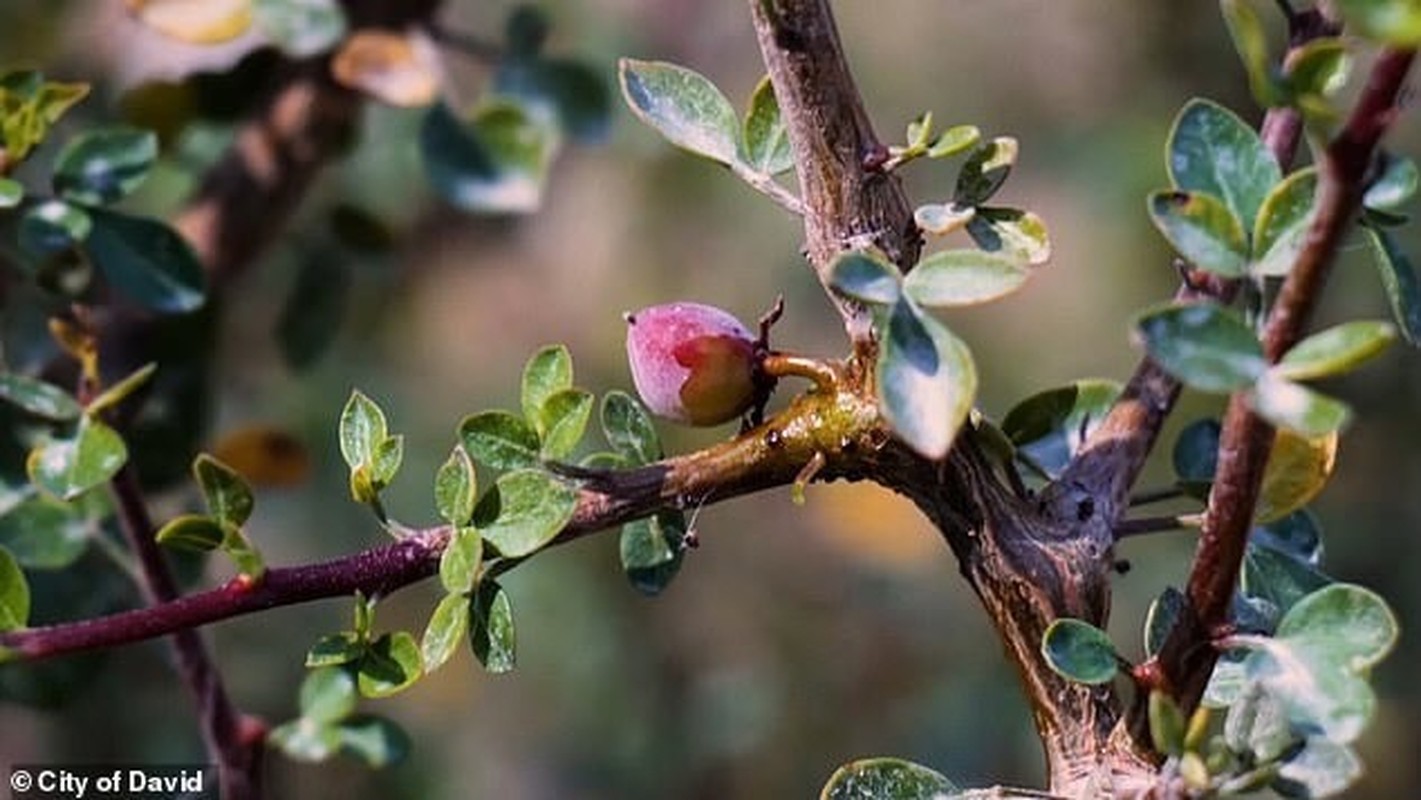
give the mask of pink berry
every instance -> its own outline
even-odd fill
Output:
[[[730,421],[747,411],[755,401],[755,337],[737,318],[718,308],[698,303],[680,302],[649,307],[628,316],[627,352],[636,388],[644,403],[656,415],[698,426],[710,426]]]

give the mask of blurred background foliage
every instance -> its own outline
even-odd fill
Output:
[[[372,705],[408,728],[416,747],[404,765],[376,773],[348,760],[306,767],[272,753],[267,769],[273,797],[748,798],[812,796],[837,764],[862,755],[895,754],[933,766],[964,785],[1040,782],[1040,752],[1015,678],[942,540],[906,501],[870,486],[813,486],[801,508],[785,490],[705,508],[695,523],[703,543],[662,598],[645,599],[626,585],[610,534],[547,552],[505,579],[519,622],[519,670],[489,677],[465,653],[410,692]],[[542,343],[568,343],[581,385],[597,391],[629,387],[620,312],[678,298],[714,303],[752,320],[782,291],[788,306],[776,346],[823,356],[844,350],[835,316],[801,257],[798,223],[719,169],[672,149],[618,106],[605,144],[571,149],[555,162],[541,211],[526,217],[472,217],[437,200],[420,174],[417,113],[369,104],[349,156],[325,172],[282,237],[218,307],[206,442],[254,425],[291,433],[311,456],[311,470],[299,486],[262,489],[248,532],[274,565],[310,561],[377,545],[384,534],[348,497],[334,433],[341,404],[355,385],[380,401],[406,440],[406,467],[386,498],[395,517],[433,521],[430,482],[466,412],[516,405],[520,367]],[[875,125],[889,141],[920,111],[1021,139],[1023,153],[1005,199],[1039,212],[1051,227],[1055,258],[1028,288],[1003,303],[953,313],[951,323],[973,346],[982,376],[981,409],[998,416],[1025,394],[1083,376],[1124,377],[1138,356],[1125,335],[1133,311],[1173,292],[1166,245],[1145,219],[1144,194],[1167,184],[1161,152],[1172,115],[1189,96],[1205,95],[1258,119],[1222,21],[1211,4],[900,0],[837,5],[842,34]],[[1416,352],[1397,345],[1376,364],[1329,387],[1360,412],[1342,444],[1339,472],[1314,507],[1326,530],[1328,572],[1378,589],[1397,608],[1406,634],[1379,674],[1380,714],[1360,745],[1369,773],[1350,798],[1405,798],[1421,783],[1421,645],[1411,632],[1421,611],[1421,367]],[[0,760],[12,762],[203,761],[195,719],[159,642],[49,664],[49,674],[97,671],[96,679],[60,698],[9,667],[0,712]],[[42,67],[56,80],[93,82],[94,92],[55,136],[120,117],[125,93],[144,83],[232,65],[254,42],[198,47],[171,42],[132,22],[120,4],[11,0],[0,14],[0,61]],[[741,105],[762,73],[747,11],[740,4],[668,0],[565,0],[544,5],[555,26],[549,48],[587,58],[610,83],[617,56],[666,59],[698,69]],[[306,646],[347,623],[350,603],[330,602],[243,617],[207,632],[238,705],[275,722],[293,717]],[[1167,584],[1183,581],[1194,542],[1183,532],[1127,541],[1119,550],[1134,568],[1117,580],[1112,632],[1123,651],[1136,654],[1145,605]],[[186,129],[128,208],[171,215],[230,137],[231,128],[216,123]],[[1360,241],[1344,253],[1317,322],[1388,313]],[[335,204],[367,209],[399,235],[388,252],[360,256],[324,245]],[[331,340],[293,365],[277,334],[299,274],[306,276],[301,318]],[[421,585],[382,604],[379,626],[421,630],[437,594]],[[497,34],[511,6],[452,1],[441,15],[451,29]],[[907,168],[910,196],[923,203],[948,196],[952,169],[928,164]],[[12,296],[4,323],[8,359],[21,362],[37,321]],[[476,98],[489,74],[479,63],[445,54],[454,98]],[[36,591],[81,601],[108,595],[93,581],[68,586],[60,572],[36,581]],[[668,451],[681,452],[731,433],[664,427]],[[1161,450],[1184,423],[1220,409],[1214,399],[1186,396]],[[1396,150],[1421,153],[1421,129],[1412,113],[1396,130]],[[183,488],[154,498],[160,517],[190,506],[194,495]],[[223,580],[231,569],[214,558],[205,581]],[[1142,486],[1168,481],[1164,458]]]

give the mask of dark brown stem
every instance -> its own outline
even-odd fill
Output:
[[[198,632],[193,626],[170,628],[179,673],[197,705],[200,725],[209,755],[218,764],[221,797],[242,800],[261,796],[259,768],[264,747],[265,726],[258,720],[241,715],[230,700],[220,674]],[[131,549],[137,558],[142,578],[141,587],[150,606],[145,611],[160,609],[178,600],[178,589],[153,537],[156,532],[132,466],[121,468],[111,484],[119,522]]]
[[[1245,396],[1237,393],[1230,402],[1222,428],[1216,477],[1186,591],[1190,612],[1181,618],[1158,658],[1166,681],[1185,712],[1192,710],[1201,696],[1218,655],[1209,643],[1225,630],[1262,477],[1273,438],[1273,428],[1250,410]],[[1306,321],[1317,301],[1344,236],[1354,220],[1381,137],[1396,118],[1398,101],[1414,58],[1414,50],[1389,49],[1380,54],[1359,99],[1342,129],[1319,158],[1320,183],[1314,219],[1304,246],[1287,277],[1270,314],[1263,336],[1264,352],[1275,362],[1304,335]]]

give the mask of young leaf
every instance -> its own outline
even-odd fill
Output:
[[[1341,15],[1349,30],[1371,39],[1394,46],[1414,48],[1421,44],[1421,7],[1411,0],[1337,0],[1336,9]]]
[[[966,227],[973,219],[979,210],[973,206],[960,207],[951,202],[943,204],[924,204],[914,210],[914,223],[926,233],[937,236],[943,236]]]
[[[1350,409],[1343,403],[1281,377],[1270,371],[1257,381],[1249,397],[1255,411],[1274,425],[1309,438],[1323,437],[1340,431],[1350,421]]]
[[[364,644],[354,632],[348,631],[324,636],[307,652],[304,665],[309,668],[336,666],[349,663],[358,659],[363,655],[365,648]]]
[[[40,445],[30,452],[26,462],[27,472],[32,482],[41,489],[63,500],[71,500],[86,491],[111,479],[128,459],[128,451],[121,437],[112,428],[92,417],[84,416],[79,421],[73,434],[69,437],[52,439]]]
[[[550,459],[562,459],[571,454],[581,440],[588,424],[594,404],[594,396],[585,390],[573,388],[561,391],[548,398],[540,412],[541,425],[544,431],[541,452],[542,457]]]
[[[1268,610],[1261,621],[1265,630],[1275,630],[1278,619],[1304,597],[1332,583],[1332,579],[1311,565],[1289,553],[1261,543],[1255,535],[1251,537],[1246,547],[1239,587],[1242,601],[1256,608],[1262,607]]]
[[[970,410],[976,394],[977,376],[969,349],[941,324],[917,310],[910,302],[900,299],[892,308],[884,325],[883,342],[876,366],[878,396],[886,417],[895,432],[916,451],[929,458],[940,458],[945,455]]]
[[[734,108],[715,85],[695,71],[669,63],[645,61],[624,58],[619,61],[619,76],[624,98],[633,112],[644,122],[659,132],[671,143],[688,151],[725,164],[735,163],[738,158],[739,127]]]
[[[1232,112],[1213,102],[1196,98],[1185,105],[1174,123],[1168,146],[1168,169],[1175,188],[1189,192],[1208,194],[1221,199],[1246,231],[1251,229],[1265,197],[1282,176],[1277,162],[1263,145],[1256,131]]]
[[[107,280],[121,292],[147,308],[164,313],[180,314],[194,311],[204,305],[206,292],[206,274],[187,242],[173,229],[160,221],[90,208],[93,227],[85,243],[85,250],[106,276]]]
[[[266,568],[262,555],[251,543],[241,529],[231,526],[224,526],[224,535],[220,548],[232,561],[240,574],[251,580],[260,579],[265,572]]]
[[[1182,711],[1169,695],[1160,691],[1150,691],[1148,699],[1148,718],[1151,737],[1156,751],[1167,756],[1178,757],[1184,754],[1184,736],[1186,724]]]
[[[663,591],[679,570],[684,555],[685,519],[681,512],[662,512],[655,515],[628,523],[622,527],[619,550],[622,566],[634,588],[646,595],[653,596]]]
[[[943,158],[952,156],[965,152],[979,142],[981,138],[981,131],[974,125],[958,125],[947,129],[929,146],[926,155],[930,158]]]
[[[1291,380],[1307,380],[1338,375],[1348,372],[1381,353],[1395,337],[1396,331],[1392,325],[1378,321],[1354,321],[1338,325],[1310,336],[1289,350],[1274,369],[1274,373]]]
[[[1050,259],[1051,250],[1048,232],[1043,220],[1034,213],[1015,208],[983,207],[976,208],[976,214],[966,223],[967,231],[973,240],[982,250],[1011,257],[1033,266],[1043,264]]]
[[[158,154],[158,138],[150,131],[121,126],[84,132],[73,137],[59,153],[54,167],[53,184],[56,193],[68,199],[91,205],[103,205],[114,202],[134,191],[145,179]]]
[[[411,635],[403,630],[382,635],[371,644],[357,664],[357,684],[361,695],[372,698],[387,697],[402,691],[412,685],[422,675],[422,664],[419,646]]]
[[[358,758],[371,768],[380,769],[400,763],[405,759],[412,747],[408,734],[396,724],[384,718],[363,714],[353,716],[341,722],[337,728],[342,749]]]
[[[28,624],[30,605],[30,590],[24,574],[14,556],[5,547],[0,547],[0,632],[22,629]]]
[[[299,718],[278,726],[272,730],[267,739],[289,758],[296,761],[313,763],[324,761],[336,754],[341,746],[340,730],[337,726],[321,724],[306,718]]]
[[[1051,623],[1043,635],[1041,651],[1052,669],[1068,679],[1084,684],[1103,684],[1113,679],[1118,671],[1118,657],[1106,633],[1093,625],[1077,619],[1059,618]]]
[[[470,601],[471,623],[469,634],[471,645],[475,655],[489,673],[499,674],[511,671],[516,666],[516,637],[510,599],[498,583],[492,580],[481,583]]]
[[[175,549],[196,552],[205,552],[213,550],[221,545],[227,532],[220,523],[208,516],[188,514],[175,517],[161,527],[155,535],[155,540],[161,545]]]
[[[1243,276],[1248,256],[1248,245],[1239,219],[1217,198],[1207,193],[1172,190],[1152,193],[1149,198],[1149,211],[1152,222],[1180,255],[1200,269],[1227,277]]]
[[[369,465],[371,478],[377,491],[391,484],[403,461],[403,435],[394,435],[385,437],[376,447]]]
[[[957,206],[977,206],[991,198],[1005,181],[1016,161],[1019,149],[1018,141],[1011,137],[997,137],[974,150],[962,167],[958,176],[953,199]]]
[[[244,525],[254,509],[254,499],[250,488],[240,474],[208,454],[198,454],[192,465],[193,474],[203,494],[210,513],[220,523],[237,527]]]
[[[545,472],[522,469],[501,474],[496,482],[497,518],[482,529],[483,538],[496,547],[501,555],[512,558],[529,555],[551,541],[570,519],[577,503],[577,491]]]
[[[482,561],[482,537],[478,531],[471,527],[459,527],[453,532],[449,542],[441,556],[439,570],[441,582],[446,592],[453,594],[463,594],[469,592],[475,584]]]
[[[1407,342],[1413,345],[1421,345],[1421,288],[1409,260],[1401,250],[1388,232],[1371,225],[1363,225],[1364,230],[1370,245],[1387,297],[1400,332]]]
[[[0,374],[0,398],[36,416],[59,422],[66,422],[78,418],[83,410],[71,394],[48,383],[16,373],[6,372]]]
[[[1272,189],[1261,206],[1254,228],[1252,243],[1254,262],[1249,271],[1255,275],[1270,276],[1286,276],[1303,247],[1307,232],[1311,225],[1318,174],[1313,166],[1293,173]]]
[[[977,250],[960,249],[935,252],[921,260],[903,281],[902,292],[919,305],[932,308],[972,305],[997,299],[1013,292],[1022,286],[1031,275],[1026,265],[1015,258]]]
[[[1147,657],[1153,657],[1161,650],[1167,638],[1185,607],[1187,601],[1182,592],[1170,585],[1150,604],[1146,617],[1144,636],[1144,649]]]
[[[766,75],[757,85],[751,97],[743,128],[744,160],[751,169],[767,175],[775,175],[791,169],[794,165],[788,134],[783,122],[771,82]]]
[[[355,680],[349,671],[340,667],[323,667],[310,671],[303,681],[299,693],[299,705],[301,716],[323,724],[337,722],[346,717],[354,710],[357,700]]]
[[[0,514],[0,546],[8,550],[22,567],[33,570],[56,570],[65,568],[77,561],[88,549],[96,520],[93,515],[84,513],[79,507],[80,503],[63,503],[39,495],[22,501]]]
[[[1222,0],[1221,7],[1231,38],[1245,68],[1251,93],[1257,102],[1265,107],[1275,105],[1279,94],[1272,77],[1266,38],[1262,23],[1252,5],[1246,0]]]
[[[1387,211],[1395,211],[1415,194],[1418,184],[1418,171],[1415,162],[1408,158],[1387,154],[1381,174],[1367,189],[1363,199],[1364,206],[1369,209]]]
[[[898,269],[876,253],[865,251],[853,251],[840,254],[831,266],[829,276],[829,286],[844,296],[866,303],[888,305],[896,303],[900,297],[902,277]]]
[[[1150,356],[1166,370],[1196,390],[1214,393],[1226,393],[1248,387],[1262,375],[1268,366],[1260,345],[1252,331],[1235,313],[1213,303],[1189,303],[1158,308],[1143,314],[1135,324]]]
[[[948,800],[958,797],[959,788],[945,777],[933,770],[902,759],[882,757],[854,761],[842,766],[835,771],[821,791],[820,800]]]
[[[476,497],[476,475],[474,465],[467,452],[461,445],[455,445],[449,457],[438,469],[435,480],[435,498],[437,510],[441,517],[451,524],[457,526],[466,524],[472,515]]]
[[[460,425],[460,437],[467,452],[476,460],[495,470],[506,470],[533,467],[539,464],[539,442],[536,432],[521,418],[506,411],[488,411],[466,417]]]
[[[342,412],[339,423],[339,439],[342,456],[351,469],[370,465],[378,448],[388,437],[387,423],[384,413],[378,405],[358,389],[354,388]]]
[[[421,654],[425,672],[432,672],[444,664],[453,654],[469,626],[469,599],[463,594],[452,593],[445,595],[435,609],[425,630],[421,645]]]
[[[660,459],[663,453],[655,428],[650,417],[638,402],[625,392],[614,390],[605,395],[601,405],[600,416],[604,435],[615,451],[633,466],[648,464]]]
[[[1035,463],[1054,475],[1062,469],[1103,419],[1123,388],[1114,381],[1093,379],[1079,381],[1039,392],[1019,402],[1002,419],[1001,429],[1018,449]]]
[[[85,409],[89,415],[98,415],[117,405],[146,384],[157,370],[157,363],[148,363],[107,388],[97,396],[90,400]]]
[[[573,387],[573,368],[571,356],[564,345],[550,345],[541,349],[530,358],[524,368],[521,385],[521,407],[525,420],[542,436],[546,436],[542,410],[548,399],[559,392]]]

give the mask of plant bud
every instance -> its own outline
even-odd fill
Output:
[[[645,405],[656,415],[697,426],[717,425],[734,419],[749,409],[755,400],[755,339],[749,330],[734,316],[718,308],[702,304],[681,302],[654,306],[628,315],[627,352],[636,388]]]

